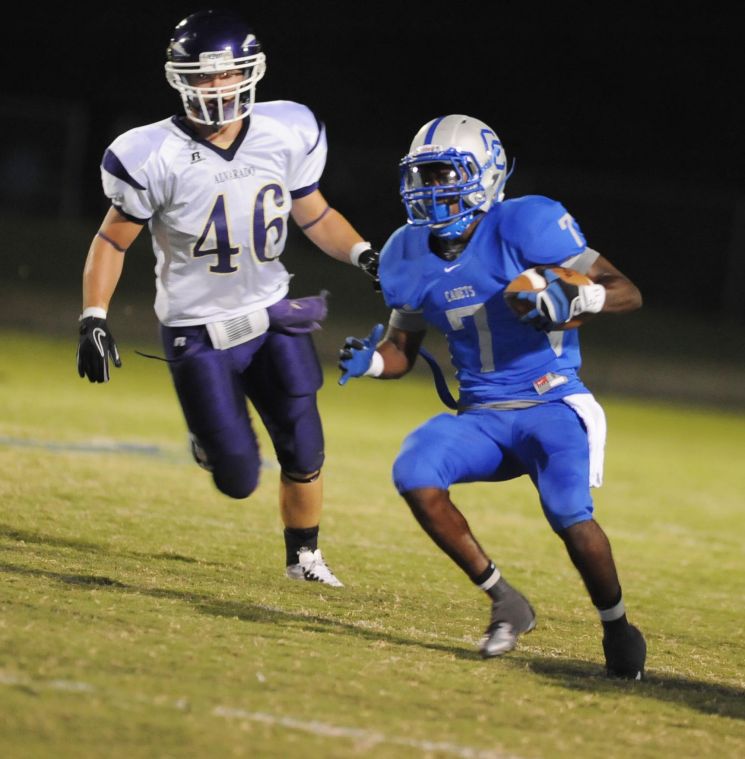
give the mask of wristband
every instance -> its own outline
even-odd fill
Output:
[[[371,357],[371,361],[370,365],[363,376],[378,377],[383,373],[384,367],[384,359],[380,352],[374,351]]]
[[[600,284],[593,284],[591,285],[584,285],[580,287],[580,302],[582,307],[582,311],[586,313],[599,313],[602,309],[604,305],[606,297],[606,288]]]
[[[107,315],[107,310],[102,308],[90,306],[85,308],[79,318],[79,321],[86,318],[91,317],[103,319],[106,319]]]
[[[371,243],[363,241],[361,241],[354,244],[350,250],[349,255],[350,263],[355,266],[359,266],[359,258],[362,253],[367,250],[371,249]]]

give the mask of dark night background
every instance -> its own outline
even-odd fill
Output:
[[[437,115],[459,111],[482,119],[495,129],[518,166],[506,189],[508,196],[537,192],[561,200],[579,222],[588,240],[641,286],[648,311],[671,309],[700,315],[712,329],[745,323],[745,158],[741,101],[745,76],[745,34],[734,3],[663,0],[659,2],[519,2],[515,0],[439,3],[288,2],[259,0],[235,5],[252,25],[267,54],[268,73],[258,86],[258,100],[292,99],[309,105],[327,125],[330,151],[321,190],[378,247],[405,218],[398,196],[397,164],[419,126]],[[0,212],[7,243],[1,279],[29,287],[49,283],[49,266],[39,266],[54,235],[55,276],[77,284],[88,241],[105,209],[97,165],[107,144],[126,128],[160,119],[180,110],[180,101],[163,77],[164,51],[175,24],[187,14],[207,6],[168,2],[156,5],[105,4],[93,12],[30,13],[6,33],[2,110],[5,149],[0,162]],[[141,263],[128,263],[122,288],[138,286],[140,276],[151,278],[152,261],[144,254]],[[353,282],[334,262],[314,264],[310,285],[323,278]],[[75,223],[88,235],[81,247],[71,250]],[[287,261],[305,242],[295,234],[288,245]]]

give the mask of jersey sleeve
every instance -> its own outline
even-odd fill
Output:
[[[393,309],[406,308],[415,310],[419,308],[417,292],[421,274],[421,263],[407,251],[406,239],[407,227],[403,226],[394,232],[386,242],[381,252],[378,274],[384,299],[387,305]]]
[[[150,190],[151,180],[147,173],[147,168],[152,152],[149,140],[137,130],[133,130],[117,138],[105,151],[101,165],[101,173],[104,192],[114,206],[126,217],[132,221],[142,224],[146,223],[156,211]]]
[[[408,332],[419,332],[426,331],[427,327],[427,323],[424,317],[421,309],[414,310],[408,307],[397,308],[392,310],[390,315],[389,322],[389,326]]]
[[[583,252],[568,259],[560,264],[563,265],[561,266],[573,269],[581,273],[586,274],[600,255],[599,253],[591,248],[587,247]]]
[[[542,196],[525,196],[512,204],[509,213],[501,230],[504,238],[518,249],[527,263],[534,265],[558,265],[582,253],[587,247],[584,235],[576,221],[561,203]]]
[[[291,129],[293,141],[288,179],[290,192],[293,198],[303,197],[317,189],[325,166],[327,154],[327,142],[325,126],[306,106],[289,102],[285,104],[286,111],[283,115]]]

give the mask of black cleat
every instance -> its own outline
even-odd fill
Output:
[[[634,626],[630,624],[616,632],[610,633],[606,632],[603,638],[603,646],[606,662],[607,677],[637,680],[642,680],[644,676],[644,669],[646,657],[646,642],[641,632]]]
[[[483,658],[490,658],[502,655],[514,649],[519,635],[527,633],[534,629],[536,624],[536,617],[533,609],[525,597],[500,577],[496,587],[501,591],[500,600],[492,600],[491,617],[490,622],[479,644],[479,650]]]

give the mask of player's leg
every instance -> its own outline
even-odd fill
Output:
[[[474,536],[465,518],[451,500],[448,488],[451,483],[494,479],[502,474],[506,479],[505,462],[501,449],[494,439],[495,428],[485,435],[484,423],[487,419],[469,415],[456,417],[444,414],[431,420],[408,436],[394,465],[394,482],[420,525],[435,543],[466,573],[473,583],[485,591],[491,600],[490,622],[478,647],[484,657],[498,656],[514,648],[519,635],[531,631],[535,625],[535,613],[525,597],[508,584]]]
[[[220,351],[213,348],[204,326],[174,328],[162,327],[162,337],[174,385],[191,435],[192,449],[198,462],[211,472],[216,486],[224,494],[234,498],[247,498],[259,484],[260,458],[257,439],[251,425],[239,375],[234,368],[236,357],[247,363],[264,340],[260,338],[227,351]]]
[[[640,631],[627,621],[621,588],[609,540],[600,526],[593,518],[573,525],[558,532],[564,542],[571,560],[581,576],[593,603],[598,611],[604,631],[603,645],[608,675],[634,679],[642,679],[646,657],[646,644]]]
[[[316,394],[322,383],[322,371],[309,335],[290,336],[270,333],[266,343],[244,377],[244,388],[262,419],[272,440],[281,469],[279,491],[280,513],[284,526],[287,575],[293,579],[318,581],[334,586],[342,585],[325,562],[318,546],[318,539],[323,500],[323,483],[321,469],[324,458],[324,441]]]
[[[544,512],[552,527],[563,541],[572,562],[578,571],[599,614],[604,630],[604,647],[609,674],[624,677],[641,678],[647,649],[640,632],[627,621],[616,567],[609,540],[600,526],[593,518],[593,506],[589,486],[589,453],[587,435],[581,420],[568,405],[558,402],[522,411],[522,438],[521,454],[539,491]]]

